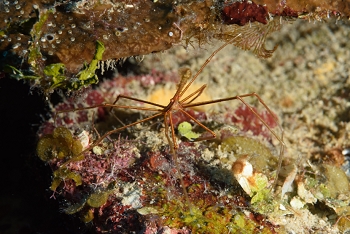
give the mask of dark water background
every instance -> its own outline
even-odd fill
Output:
[[[37,89],[30,93],[30,86],[22,81],[18,81],[2,75],[0,79],[0,174],[0,234],[25,233],[42,233],[46,234],[67,233],[87,233],[87,227],[83,224],[77,224],[77,218],[60,213],[58,201],[50,198],[52,193],[49,189],[52,173],[49,167],[44,164],[35,154],[35,150],[37,141],[36,133],[40,124],[46,117],[49,109],[44,99],[43,95],[38,94]]]

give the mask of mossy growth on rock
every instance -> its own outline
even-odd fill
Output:
[[[58,127],[54,129],[53,134],[46,135],[41,138],[40,139],[37,146],[37,154],[40,159],[46,162],[56,161],[60,161],[64,162],[58,169],[53,172],[53,180],[50,189],[55,191],[61,182],[69,179],[74,181],[77,187],[82,184],[81,176],[78,174],[65,167],[65,165],[72,161],[79,161],[83,159],[83,157],[81,154],[83,146],[79,140],[74,139],[72,134],[69,129],[62,127]]]
[[[259,141],[249,137],[245,136],[233,136],[223,140],[221,144],[222,148],[226,151],[231,151],[235,153],[238,157],[242,156],[247,155],[248,161],[252,164],[254,169],[261,172],[267,172],[276,169],[277,165],[277,159],[271,152],[269,148]]]
[[[72,133],[66,128],[62,127],[58,127],[54,129],[53,134],[46,135],[41,138],[40,139],[37,146],[37,153],[40,159],[46,162],[55,159],[70,159],[78,156],[82,151],[82,146],[79,140],[74,139]]]
[[[102,58],[98,61],[106,61],[105,64],[132,56],[140,56],[162,51],[182,43],[186,46],[203,46],[215,38],[224,41],[235,39],[232,44],[245,50],[251,50],[259,57],[265,58],[270,57],[276,48],[266,49],[264,44],[267,37],[270,33],[279,29],[285,20],[290,22],[290,18],[300,18],[320,20],[331,17],[349,17],[348,2],[338,1],[333,4],[314,2],[310,4],[298,1],[289,1],[282,7],[274,1],[266,0],[244,1],[216,1],[212,0],[200,1],[185,0],[181,1],[164,0],[160,1],[106,1],[94,0],[58,1],[52,0],[8,1],[0,1],[0,53],[0,70],[5,66],[12,67],[20,71],[22,75],[14,74],[17,79],[29,79],[32,84],[41,88],[48,94],[55,88],[71,90],[75,90],[97,82],[97,77],[91,74],[85,79],[81,76],[94,59],[98,45],[97,40],[105,45],[106,50]],[[46,75],[44,69],[60,63],[59,75]],[[90,73],[92,69],[88,69],[85,73]]]

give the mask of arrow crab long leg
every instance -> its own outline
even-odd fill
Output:
[[[202,94],[206,87],[205,84],[198,89],[185,97],[185,93],[207,65],[218,52],[236,39],[236,37],[221,46],[212,53],[193,77],[189,69],[183,69],[179,72],[181,77],[175,93],[166,106],[137,98],[124,95],[119,95],[112,104],[106,103],[103,104],[69,110],[60,111],[56,115],[73,111],[78,111],[101,107],[108,108],[112,113],[112,109],[137,110],[142,111],[148,111],[154,113],[150,116],[129,124],[124,124],[120,127],[106,132],[84,150],[81,154],[83,154],[91,150],[105,139],[111,135],[122,131],[133,126],[156,119],[163,118],[163,122],[165,129],[165,135],[175,164],[176,170],[180,173],[178,177],[183,188],[183,193],[190,207],[190,204],[185,186],[182,178],[177,154],[178,144],[176,139],[175,128],[173,120],[173,116],[176,112],[180,112],[211,135],[196,140],[206,140],[215,138],[216,134],[202,123],[190,114],[187,110],[189,108],[206,105],[235,100],[238,100],[250,110],[280,143],[280,152],[275,182],[277,182],[277,178],[280,170],[285,147],[283,139],[283,130],[276,117],[258,94],[252,93],[202,102],[195,102],[198,97]],[[244,100],[247,97],[256,97],[273,118],[280,130],[280,135],[275,132],[268,124],[261,115]],[[120,105],[119,101],[124,99],[153,106],[151,107],[145,107],[129,105]]]

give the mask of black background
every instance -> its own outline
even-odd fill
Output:
[[[1,157],[0,166],[0,233],[4,234],[21,233],[87,233],[89,228],[84,224],[80,224],[78,218],[61,213],[59,209],[59,202],[51,198],[52,193],[49,189],[52,173],[49,167],[35,155],[36,144],[38,140],[36,133],[41,123],[49,117],[49,109],[44,97],[38,89],[31,90],[29,84],[8,77],[0,73],[0,153]]]

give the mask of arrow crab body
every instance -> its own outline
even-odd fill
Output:
[[[244,137],[237,137],[231,143],[232,132],[224,130],[211,130],[198,116],[191,108],[234,100],[239,100],[243,105],[244,112],[248,113],[277,139],[281,147],[278,162],[274,164],[276,168],[276,183],[282,160],[285,145],[283,141],[283,131],[276,117],[260,97],[256,93],[252,93],[207,101],[197,101],[207,86],[203,85],[193,92],[186,94],[189,88],[214,56],[232,41],[229,41],[212,53],[196,74],[192,76],[190,70],[185,68],[179,71],[180,80],[175,93],[167,105],[163,105],[149,101],[122,94],[118,95],[113,103],[103,103],[103,97],[94,98],[100,100],[87,106],[57,108],[55,119],[56,127],[51,135],[44,137],[39,141],[38,148],[39,157],[50,164],[54,171],[54,179],[51,187],[52,191],[63,186],[63,190],[78,191],[85,196],[84,200],[74,204],[70,203],[65,211],[70,214],[81,212],[85,216],[84,221],[89,222],[93,219],[96,224],[101,217],[97,217],[97,213],[102,214],[101,209],[105,209],[109,212],[117,207],[129,207],[138,211],[138,215],[153,212],[162,213],[164,217],[170,217],[164,224],[172,226],[173,215],[181,219],[182,225],[191,226],[193,232],[198,223],[185,223],[196,215],[195,222],[208,222],[207,218],[200,216],[205,213],[197,211],[204,203],[198,203],[198,198],[205,199],[201,196],[212,196],[204,200],[225,199],[231,203],[226,207],[241,206],[245,203],[236,198],[220,197],[216,196],[217,192],[207,192],[209,187],[217,186],[209,184],[209,178],[203,175],[211,170],[221,170],[226,173],[225,169],[194,168],[194,159],[204,155],[203,146],[195,149],[194,145],[209,140],[215,145],[220,140],[217,136],[219,132],[222,141],[231,149],[233,145],[247,145],[260,151],[266,151],[266,147],[249,140]],[[169,147],[161,149],[148,148],[144,151],[135,148],[135,141],[122,137],[122,133],[137,127],[148,122],[155,123],[162,118],[166,142]],[[101,130],[92,124],[88,135],[86,129],[82,131],[84,146],[79,146],[77,142],[81,138],[72,136],[71,131],[65,129],[65,122],[74,126],[74,121],[65,121],[65,117],[76,113],[79,119],[84,119],[87,123],[90,116],[89,111],[96,109],[99,120],[101,115],[106,119],[116,117],[119,123],[113,123],[114,129],[109,129],[100,135]],[[251,165],[245,162],[253,153],[243,150],[236,163],[232,165],[233,174],[246,192],[245,186],[249,186],[250,179],[244,173],[244,165]],[[188,122],[195,127],[195,131],[202,130],[200,135],[187,141],[177,141],[177,126],[184,121]],[[119,115],[121,110],[130,111],[144,111],[152,114],[148,116],[125,124],[128,118]],[[248,97],[256,98],[263,106],[269,117],[269,121],[244,99]],[[170,203],[182,212],[168,210],[163,206]],[[86,135],[92,136],[94,130],[98,138],[91,137],[86,141]],[[220,200],[205,207],[216,207]],[[193,175],[193,171],[202,171],[200,176]],[[280,135],[273,130],[275,126],[279,127]],[[118,134],[118,140],[113,139],[114,134]],[[162,179],[153,174],[158,172]],[[226,231],[227,223],[221,231]],[[165,186],[168,192],[159,192],[164,190]],[[184,199],[178,201],[178,195]],[[154,203],[156,208],[150,208]],[[147,211],[141,210],[147,206]],[[181,121],[175,120],[180,116]],[[73,145],[75,150],[70,150]],[[62,154],[59,149],[64,149]],[[97,96],[94,91],[90,92]],[[101,120],[99,124],[105,122]]]

